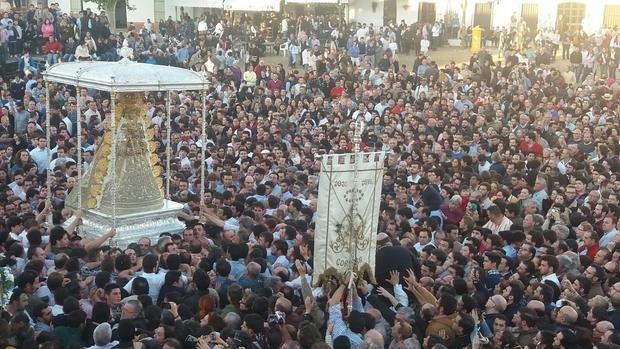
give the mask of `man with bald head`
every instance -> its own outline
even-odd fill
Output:
[[[263,281],[261,273],[261,265],[257,263],[252,261],[246,265],[246,273],[239,279],[238,283],[245,289],[250,289],[254,292],[258,287],[262,286]]]
[[[531,310],[535,313],[538,318],[537,324],[546,323],[548,323],[547,318],[547,316],[545,310],[545,303],[535,299],[528,302],[526,308]]]
[[[372,308],[365,311],[375,319],[375,325],[374,330],[378,331],[383,337],[383,338],[387,338],[388,333],[390,333],[391,328],[389,324],[383,317],[381,313],[378,309],[374,308]]]
[[[601,321],[597,322],[594,328],[593,333],[593,341],[596,342],[601,342],[603,337],[607,331],[612,330],[614,330],[614,324],[609,321],[603,320],[605,321]]]
[[[572,327],[578,319],[578,312],[572,307],[568,305],[563,305],[558,311],[555,320],[556,324],[560,327],[572,329]]]
[[[364,340],[365,348],[368,349],[383,349],[385,344],[384,338],[383,335],[378,331],[373,329],[368,331],[367,331],[364,336]]]
[[[495,319],[497,317],[505,311],[507,307],[507,302],[505,298],[501,295],[492,295],[487,301],[485,305],[485,313],[484,319],[487,324],[488,328],[492,330]]]
[[[291,301],[284,297],[279,297],[276,301],[275,306],[275,310],[279,312],[284,313],[284,320],[285,324],[294,326],[298,328],[303,320],[303,317],[293,311],[293,307]]]

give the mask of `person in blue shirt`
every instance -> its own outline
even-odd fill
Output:
[[[483,267],[485,274],[483,281],[486,288],[491,295],[495,287],[501,280],[501,274],[498,269],[501,262],[501,258],[499,254],[493,252],[489,252],[484,256]]]
[[[347,281],[336,290],[328,302],[329,308],[329,317],[333,324],[332,338],[337,338],[340,336],[345,336],[350,339],[352,349],[360,349],[364,348],[364,337],[362,334],[365,327],[364,311],[359,296],[357,296],[357,292],[353,292],[354,296],[353,303],[353,309],[347,318],[347,322],[345,322],[343,318],[341,300],[346,289],[345,285],[349,283]]]

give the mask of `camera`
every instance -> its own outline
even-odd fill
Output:
[[[274,327],[279,325],[283,325],[284,323],[284,315],[282,312],[278,311],[276,311],[275,314],[273,314],[269,315],[268,320],[267,320],[270,327]]]
[[[197,343],[199,340],[200,339],[196,337],[191,335],[187,335],[186,339],[185,337],[185,342],[188,343]]]

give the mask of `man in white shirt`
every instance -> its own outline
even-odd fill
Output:
[[[410,174],[407,179],[408,184],[409,183],[418,183],[418,180],[421,178],[420,173],[420,164],[418,163],[412,163],[410,166]]]
[[[48,168],[49,160],[51,156],[51,150],[47,146],[47,141],[46,137],[40,136],[37,141],[38,146],[30,151],[30,155],[34,162],[36,163],[38,170],[37,169],[38,174],[43,174],[46,170]]]
[[[599,241],[599,245],[601,248],[606,247],[611,243],[615,241],[617,232],[617,230],[615,226],[617,222],[616,218],[612,216],[608,216],[603,219],[602,225],[603,235]]]
[[[89,60],[92,58],[90,52],[88,45],[84,40],[80,45],[77,46],[74,55],[76,60],[80,61]]]
[[[275,268],[279,266],[286,268],[290,268],[290,263],[287,258],[288,246],[287,242],[283,240],[277,240],[272,243],[271,247],[272,255],[277,257],[272,267]]]
[[[487,213],[489,217],[489,220],[483,227],[491,230],[493,234],[497,234],[501,231],[509,230],[512,225],[512,221],[505,216],[502,211],[498,206],[492,205],[487,209]]]
[[[20,199],[25,200],[26,198],[24,186],[24,176],[23,172],[19,171],[17,171],[14,175],[14,181],[9,184],[9,188],[13,191],[14,195],[18,196]]]
[[[153,24],[150,19],[149,17],[146,22],[143,25],[143,29],[147,31],[145,32],[149,34],[152,32]]]
[[[414,247],[418,253],[421,253],[424,248],[428,246],[431,246],[435,248],[435,246],[432,242],[430,236],[430,234],[428,230],[421,230],[419,234],[418,241],[414,246]]]
[[[548,280],[554,283],[560,288],[560,283],[559,279],[556,274],[556,271],[559,267],[559,263],[556,257],[552,255],[546,255],[541,257],[540,265],[539,269],[542,276],[541,282]]]
[[[159,292],[165,281],[165,273],[159,272],[157,271],[158,265],[158,257],[152,254],[150,254],[143,257],[143,272],[137,274],[136,276],[140,276],[146,279],[149,285],[149,296],[152,298],[153,302],[156,302],[159,294]],[[129,293],[131,293],[132,284],[135,277],[134,277],[125,285],[124,289]]]
[[[220,39],[224,32],[224,18],[217,23],[215,28],[213,32],[213,35]]]
[[[75,160],[74,160],[66,155],[66,149],[63,147],[59,147],[57,150],[57,158],[55,159],[49,164],[49,168],[52,170],[58,166],[67,165],[65,164],[71,163],[75,163]]]
[[[23,223],[21,218],[17,217],[12,217],[7,221],[7,225],[10,230],[9,234],[9,238],[13,240],[19,241],[20,243],[22,242],[22,238],[25,239],[25,236]]]
[[[102,118],[100,113],[98,109],[97,108],[96,102],[92,101],[89,104],[89,109],[84,112],[84,116],[86,120],[86,123],[90,121],[92,117],[96,117],[97,119],[97,123],[101,123]]]
[[[365,104],[361,102],[358,106],[358,110],[356,110],[352,115],[352,119],[357,121],[358,117],[363,117],[366,123],[370,122],[372,119],[372,114],[369,113]]]
[[[367,40],[366,39],[366,36],[368,32],[368,30],[365,23],[364,22],[363,26],[358,29],[356,33],[356,37],[361,41],[359,42]]]
[[[283,38],[287,38],[288,36],[288,22],[286,17],[284,17],[281,22],[281,33]]]

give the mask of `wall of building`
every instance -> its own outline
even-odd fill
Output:
[[[558,1],[554,0],[549,0],[539,4],[539,21],[538,19],[539,28],[551,27],[555,27],[556,25],[557,9]]]
[[[586,5],[586,17],[588,20],[583,23],[584,30],[589,33],[597,32],[603,25],[604,16],[605,8],[605,1],[585,1]]]
[[[127,10],[127,22],[138,23],[144,23],[149,17],[153,22],[154,16],[154,0],[127,0],[130,6],[135,9]],[[83,1],[83,5],[82,5],[84,9],[90,8],[94,13],[99,13],[100,11],[97,4],[92,2],[87,1]],[[79,8],[76,10],[79,11]]]
[[[397,23],[399,23],[403,20],[408,24],[415,23],[418,19],[418,13],[419,7],[415,1],[407,0],[397,0]]]
[[[511,1],[503,1],[495,2],[493,6],[492,19],[492,27],[510,27],[510,19],[513,14],[518,17],[520,17],[522,9],[522,2],[513,0]],[[473,14],[471,17],[473,22]]]
[[[373,23],[381,25],[383,24],[384,7],[383,0],[349,0],[349,21],[354,21],[360,23]],[[373,2],[377,4],[373,11]]]
[[[436,19],[442,19],[445,13],[450,12],[458,13],[460,23],[469,26],[473,23],[476,3],[493,2],[493,6],[491,23],[493,27],[507,27],[510,23],[510,18],[514,13],[519,19],[523,3],[538,3],[538,22],[539,28],[556,26],[557,8],[560,3],[571,2],[578,2],[586,4],[586,16],[588,20],[584,22],[584,30],[591,33],[603,27],[605,4],[620,4],[620,0],[505,0],[501,1],[491,0],[422,0],[426,2],[435,2]],[[201,4],[206,7],[194,7],[197,0],[157,0],[164,3],[159,5],[160,10],[156,11],[154,0],[127,0],[136,10],[127,10],[127,22],[142,23],[148,18],[155,22],[160,18],[174,17],[179,19],[181,6],[191,15],[198,16],[208,8],[221,7],[222,0],[201,0]],[[349,0],[348,11],[348,20],[352,21],[382,25],[384,14],[384,0]],[[409,24],[417,21],[420,0],[397,0],[397,22],[404,21]],[[89,8],[98,13],[97,4],[88,1],[72,0],[56,0],[64,12],[77,13],[82,5],[84,9]],[[376,6],[373,11],[373,2]]]
[[[181,6],[184,12],[194,16],[198,16],[206,9],[189,6],[185,3],[190,3],[190,1],[183,1],[167,0],[165,3],[165,16],[166,20],[170,15],[174,19],[179,19],[181,14]]]

